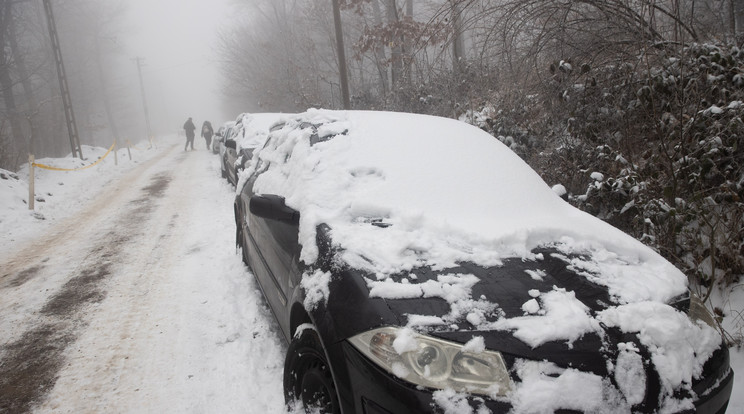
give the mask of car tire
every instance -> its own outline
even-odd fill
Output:
[[[248,257],[247,247],[246,244],[246,238],[244,232],[241,227],[238,231],[238,236],[239,238],[238,243],[241,250],[242,259],[243,263],[248,267],[249,271],[251,268]]]
[[[246,249],[246,239],[244,234],[243,225],[243,216],[237,202],[234,205],[234,210],[236,229],[236,237],[235,242],[237,247],[241,249],[242,260],[249,270],[251,268],[249,263],[248,256]]]
[[[305,329],[299,336],[295,336],[291,342],[287,351],[284,369],[284,385],[285,401],[289,405],[296,401],[301,402],[305,408],[306,412],[329,414],[336,414],[341,412],[336,387],[317,332],[313,329]]]

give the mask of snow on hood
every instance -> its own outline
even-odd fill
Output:
[[[647,300],[665,302],[686,291],[687,281],[683,274],[656,253],[628,235],[566,203],[523,161],[504,145],[483,131],[459,121],[431,116],[383,112],[313,110],[286,119],[285,127],[274,132],[272,141],[257,156],[272,164],[255,182],[254,192],[282,195],[289,206],[301,211],[300,234],[301,258],[306,264],[316,261],[315,230],[320,223],[331,225],[334,242],[344,247],[344,259],[352,266],[367,270],[383,279],[392,274],[423,266],[442,269],[466,261],[486,266],[498,265],[504,258],[516,257],[531,258],[536,247],[554,245],[567,254],[581,254],[586,260],[573,259],[572,266],[600,285],[607,286],[612,296],[623,303]],[[391,226],[382,228],[368,224],[378,219]]]

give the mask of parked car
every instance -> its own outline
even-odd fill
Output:
[[[212,140],[212,153],[219,154],[222,143],[224,142],[225,136],[234,125],[234,121],[229,121],[222,125],[217,131],[214,136]]]
[[[242,117],[246,114],[240,114],[234,122],[225,130],[225,134],[220,146],[220,158],[221,176],[233,184],[238,181],[235,177],[233,182],[228,172],[234,169],[234,163],[237,158],[237,141],[242,135]]]
[[[245,113],[240,115],[222,144],[224,148],[221,155],[221,160],[222,176],[234,185],[237,185],[239,172],[243,169],[250,160],[255,149],[262,146],[271,128],[277,124],[281,125],[282,119],[285,115],[277,113]]]
[[[458,121],[422,115],[376,112],[315,110],[290,117],[273,131],[244,172],[235,202],[236,240],[289,345],[284,366],[284,389],[287,402],[297,401],[322,413],[395,413],[444,412],[543,413],[724,413],[734,380],[728,353],[706,307],[689,291],[686,276],[651,249],[613,227],[569,205],[514,153],[487,133]]]

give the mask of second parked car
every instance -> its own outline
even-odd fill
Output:
[[[217,131],[214,136],[212,140],[212,145],[211,149],[213,154],[219,154],[221,147],[226,135],[229,131],[234,125],[234,121],[229,121],[222,125]]]
[[[231,127],[222,144],[224,148],[221,152],[221,166],[222,176],[235,186],[238,182],[238,173],[245,168],[246,164],[251,160],[254,150],[263,145],[268,134],[273,127],[278,124],[281,125],[284,114],[274,113],[245,113],[240,115],[233,126]]]

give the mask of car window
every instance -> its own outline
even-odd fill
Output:
[[[273,132],[282,129],[286,124],[285,122],[278,122],[269,128],[269,132]]]

